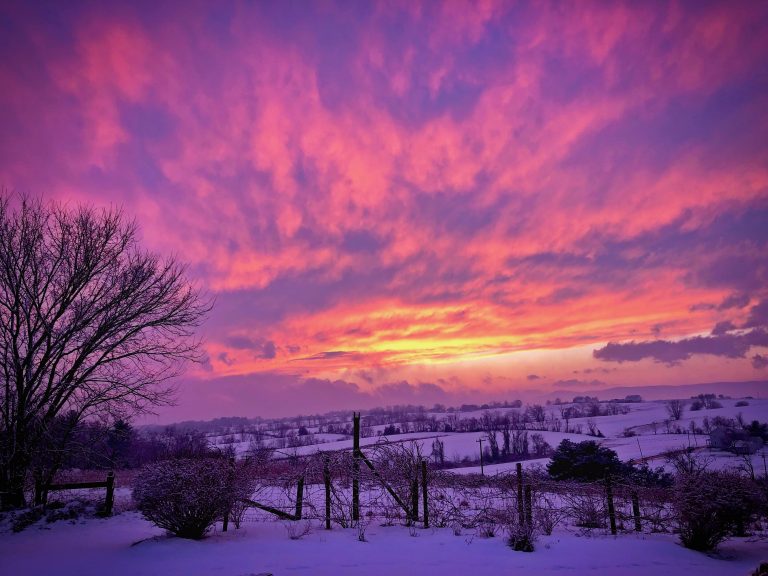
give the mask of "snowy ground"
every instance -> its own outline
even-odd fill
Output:
[[[134,513],[128,512],[109,519],[93,519],[73,524],[61,522],[41,528],[33,527],[19,534],[0,533],[0,554],[3,574],[34,576],[86,576],[201,575],[246,576],[265,572],[280,576],[285,574],[374,576],[439,575],[565,574],[646,575],[693,574],[700,575],[746,575],[768,557],[768,540],[733,539],[724,543],[717,554],[708,555],[688,550],[679,545],[673,535],[621,535],[614,537],[598,534],[588,537],[565,531],[539,538],[535,553],[514,552],[506,546],[502,537],[484,539],[465,534],[456,537],[449,529],[419,530],[411,537],[408,528],[369,526],[366,542],[358,542],[356,530],[335,529],[328,533],[315,526],[310,534],[299,540],[290,540],[282,522],[257,523],[225,533],[215,532],[208,539],[197,542],[168,537]]]
[[[222,533],[219,526],[206,541],[195,542],[169,537],[133,512],[128,488],[119,488],[116,495],[117,517],[48,524],[41,522],[16,535],[0,526],[0,573],[29,576],[148,575],[199,575],[245,576],[263,573],[323,575],[408,575],[559,574],[653,575],[689,573],[699,575],[749,574],[762,561],[768,560],[768,539],[731,539],[722,544],[718,554],[708,555],[684,549],[673,534],[622,534],[615,538],[596,530],[591,536],[580,535],[575,528],[540,537],[533,554],[515,552],[506,546],[501,535],[483,540],[470,531],[456,537],[450,529],[412,531],[402,526],[383,527],[373,522],[367,529],[367,542],[358,542],[356,530],[336,528],[328,533],[315,524],[311,533],[299,540],[289,539],[285,522],[248,521],[242,529]],[[667,434],[664,422],[668,417],[663,401],[629,404],[629,414],[593,418],[605,438],[558,432],[539,432],[553,448],[566,438],[573,441],[596,440],[615,450],[623,460],[645,458],[654,466],[664,464],[663,452],[692,446],[712,460],[711,468],[738,467],[742,459],[726,452],[708,450],[706,435]],[[380,441],[419,441],[425,456],[430,454],[435,437],[442,439],[447,459],[477,458],[481,433],[435,433],[423,432],[361,439],[364,447]],[[768,421],[768,399],[749,399],[749,406],[735,407],[736,400],[721,400],[723,408],[686,413],[676,425],[687,430],[691,421],[701,427],[703,419],[718,416],[733,418],[740,412],[746,420]],[[320,450],[348,450],[353,446],[350,437],[334,434],[317,434],[315,445],[281,450],[280,454],[310,454]],[[514,469],[514,462],[485,466],[486,476]],[[753,457],[755,472],[762,475],[764,450]],[[525,467],[546,465],[548,458],[524,461]],[[479,473],[479,467],[458,467],[454,473]],[[571,419],[571,427],[579,423],[586,429],[586,419]],[[559,407],[549,406],[547,411],[559,416]],[[632,429],[638,436],[624,437],[624,430]],[[249,443],[240,442],[238,447],[244,451]]]

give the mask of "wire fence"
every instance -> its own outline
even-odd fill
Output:
[[[613,477],[593,482],[554,481],[543,471],[523,471],[520,465],[513,471],[487,476],[476,474],[462,475],[433,467],[423,459],[417,443],[383,443],[367,447],[356,460],[354,451],[325,452],[298,458],[267,462],[254,468],[253,477],[257,484],[252,500],[295,517],[298,481],[303,481],[301,519],[325,522],[343,527],[350,527],[375,521],[382,524],[429,525],[433,527],[451,527],[457,532],[470,529],[489,534],[501,528],[526,523],[549,535],[560,524],[586,529],[604,529],[613,531],[670,531],[674,528],[670,488],[644,486]],[[274,519],[275,515],[262,509],[246,506],[239,520],[243,522],[259,522]],[[355,477],[359,482],[358,514],[355,518]],[[369,461],[372,466],[360,465],[360,456]]]

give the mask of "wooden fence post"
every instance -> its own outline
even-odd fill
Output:
[[[631,496],[635,531],[639,532],[642,530],[640,514],[639,498],[637,492],[632,492]]]
[[[303,476],[298,479],[297,488],[297,492],[295,514],[295,520],[302,520],[303,503],[303,499],[304,487],[305,478]]]
[[[522,526],[525,519],[524,515],[523,492],[523,484],[522,465],[519,461],[516,465],[517,483],[517,503],[519,520],[519,524]]]
[[[419,500],[418,477],[418,471],[415,471],[415,474],[412,480],[411,485],[411,518],[414,523],[418,521],[419,517]]]
[[[427,465],[426,461],[422,459],[421,464],[422,483],[423,511],[423,516],[424,528],[429,528],[429,520],[428,497],[428,488]]]
[[[612,535],[617,535],[616,518],[613,497],[613,495],[610,472],[606,476],[605,482],[606,494],[610,527]]]
[[[326,530],[331,530],[331,477],[330,473],[329,460],[328,456],[324,456],[324,464],[323,473],[325,489],[325,526]]]
[[[525,511],[526,521],[528,526],[532,526],[532,489],[530,484],[525,486]]]
[[[107,517],[112,515],[114,500],[114,479],[115,479],[113,471],[109,471],[107,475],[106,482],[106,493],[104,510]]]
[[[352,519],[355,521],[359,520],[360,515],[359,504],[359,495],[360,465],[359,461],[360,449],[360,413],[353,413],[353,467],[352,490]]]

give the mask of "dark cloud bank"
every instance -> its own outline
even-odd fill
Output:
[[[649,359],[670,365],[675,365],[696,355],[709,355],[735,359],[746,358],[749,351],[755,347],[768,347],[768,300],[764,299],[751,308],[746,322],[740,327],[729,321],[717,322],[710,335],[690,337],[675,341],[663,340],[617,343],[613,342],[593,351],[594,358],[604,361],[615,362],[634,362]],[[763,356],[758,354],[752,357],[752,363],[755,368],[764,368]]]

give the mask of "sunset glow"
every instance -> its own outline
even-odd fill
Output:
[[[216,302],[200,333],[208,360],[191,368],[179,383],[179,405],[160,415],[164,420],[229,415],[272,415],[379,404],[444,402],[512,397],[525,390],[594,390],[600,387],[766,379],[768,365],[768,6],[765,2],[351,2],[157,3],[5,3],[0,10],[0,187],[77,204],[119,205],[138,222],[146,248],[189,262],[190,275]]]

